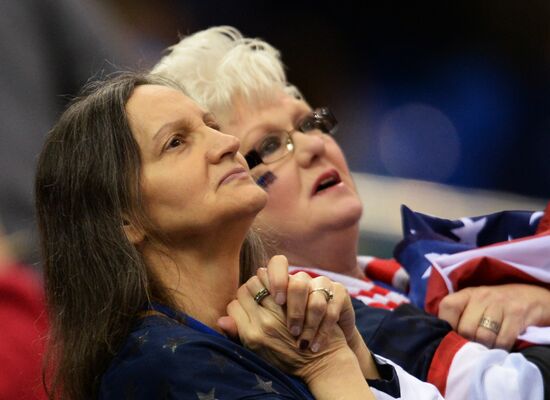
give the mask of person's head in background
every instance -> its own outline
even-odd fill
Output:
[[[215,114],[223,132],[238,136],[241,140],[240,152],[246,155],[255,178],[268,192],[268,204],[256,219],[255,226],[271,247],[271,252],[286,254],[291,264],[324,268],[352,275],[361,275],[356,265],[356,253],[362,204],[358,196],[343,153],[331,134],[335,121],[327,110],[313,108],[305,101],[297,88],[288,83],[278,51],[267,43],[258,39],[244,38],[236,29],[229,27],[215,27],[188,36],[170,48],[170,52],[153,69],[152,73],[170,78],[185,86],[190,96],[207,109]]]

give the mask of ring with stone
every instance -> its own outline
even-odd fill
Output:
[[[310,291],[310,295],[315,292],[321,292],[324,296],[327,302],[327,303],[334,298],[333,292],[328,289],[324,288],[317,288]]]

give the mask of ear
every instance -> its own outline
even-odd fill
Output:
[[[134,224],[130,222],[128,218],[123,218],[123,228],[126,236],[129,241],[136,247],[140,245],[145,239],[145,234],[142,228],[138,227]]]

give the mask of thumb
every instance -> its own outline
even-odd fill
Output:
[[[231,338],[234,339],[238,339],[238,329],[235,321],[232,317],[228,316],[222,316],[224,317],[220,317],[217,321],[218,326]]]

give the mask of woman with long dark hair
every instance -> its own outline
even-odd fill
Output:
[[[286,326],[286,316],[276,297],[269,296],[269,271],[262,269],[238,290],[240,281],[264,262],[260,245],[248,228],[267,200],[265,192],[251,178],[243,156],[238,151],[239,139],[219,132],[213,118],[172,84],[161,79],[127,73],[107,81],[90,85],[66,110],[48,136],[38,164],[36,183],[36,202],[43,252],[47,298],[52,327],[46,379],[51,398],[200,398],[301,398],[336,399],[374,398],[366,378],[379,378],[388,367],[377,365],[354,327],[349,335],[334,324],[321,349],[310,350],[297,342]],[[340,285],[322,286],[309,293],[308,308],[313,297],[330,306],[339,294],[342,324],[353,327],[353,313],[348,296],[343,296]],[[236,324],[244,347],[223,335],[218,322],[227,312]],[[279,270],[286,268],[284,258],[274,257],[268,267]],[[439,396],[429,388],[430,398]]]

